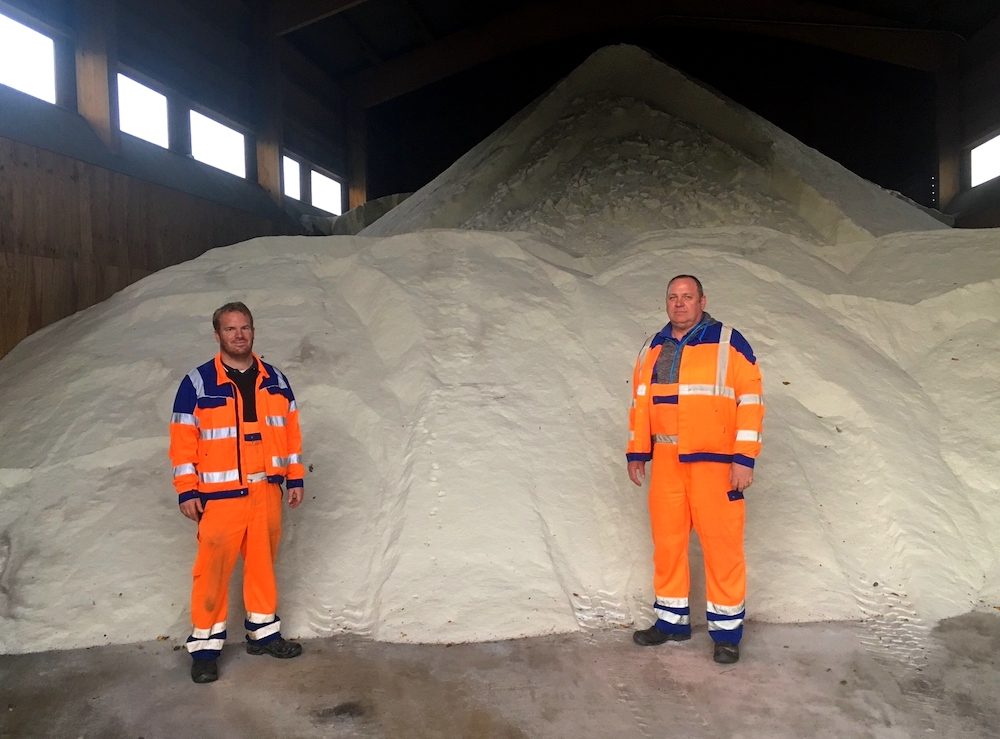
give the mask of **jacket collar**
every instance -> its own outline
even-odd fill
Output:
[[[695,333],[702,330],[707,327],[718,322],[708,312],[704,312],[699,322],[694,326],[679,340],[673,338],[671,324],[668,322],[659,333],[660,343],[668,340],[677,343],[687,343],[690,339],[694,337]]]
[[[229,383],[230,381],[225,371],[220,352],[215,355],[214,362],[217,376],[216,381],[219,386]],[[270,376],[265,365],[256,353],[251,353],[257,365],[260,378],[266,378]]]

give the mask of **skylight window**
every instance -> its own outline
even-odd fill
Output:
[[[312,205],[336,215],[342,214],[342,188],[341,183],[316,171],[311,171]]]
[[[195,111],[190,111],[191,147],[192,156],[197,160],[243,178],[246,178],[246,156],[244,135],[233,129]]]
[[[298,161],[287,156],[283,156],[282,161],[283,183],[283,193],[287,196],[296,199],[301,199],[301,194],[300,165]]]
[[[118,74],[119,127],[122,131],[165,148],[169,146],[167,97],[162,94],[122,74]]]
[[[7,17],[0,14],[0,83],[51,103],[56,103],[55,76],[55,51],[53,39]]]
[[[971,186],[975,186],[1000,176],[1000,134],[992,139],[976,147],[971,150]]]

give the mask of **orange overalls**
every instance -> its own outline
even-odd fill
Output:
[[[180,502],[199,496],[205,508],[198,526],[198,550],[194,564],[191,608],[193,628],[186,647],[195,659],[215,659],[225,640],[229,580],[238,555],[244,558],[243,592],[248,640],[265,643],[280,637],[274,564],[281,532],[282,481],[289,487],[302,486],[301,440],[296,403],[287,380],[278,370],[257,358],[259,371],[255,396],[258,422],[245,422],[239,392],[225,375],[219,357],[188,374],[178,391],[171,423],[171,455]]]
[[[761,447],[763,408],[760,372],[751,348],[741,334],[706,316],[679,341],[672,338],[669,324],[646,343],[635,364],[627,457],[629,461],[651,461],[649,507],[654,548],[654,610],[657,628],[666,633],[690,634],[688,541],[692,525],[698,534],[704,555],[708,628],[714,641],[740,642],[745,614],[746,571],[743,544],[745,510],[743,494],[731,489],[730,476],[732,463],[752,467]]]

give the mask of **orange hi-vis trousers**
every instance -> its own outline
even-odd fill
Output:
[[[264,644],[280,637],[280,621],[276,615],[277,593],[274,566],[280,540],[282,493],[279,485],[267,482],[264,470],[263,445],[258,441],[247,443],[243,469],[254,471],[246,474],[248,495],[207,502],[198,527],[198,549],[194,565],[191,607],[193,629],[186,646],[194,659],[217,659],[225,640],[229,583],[238,555],[244,559],[243,596],[248,640]],[[243,422],[241,431],[251,438],[260,438],[258,424]]]
[[[743,540],[744,536],[745,506],[743,494],[732,490],[730,482],[730,464],[715,462],[679,462],[677,444],[657,442],[654,446],[648,500],[654,548],[654,582],[656,627],[665,633],[691,634],[689,599],[690,582],[688,546],[692,525],[697,532],[703,553],[706,579],[706,607],[709,632],[714,641],[740,643],[745,615],[746,573]]]

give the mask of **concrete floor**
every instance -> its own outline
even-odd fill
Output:
[[[997,736],[1000,731],[1000,613],[978,612],[942,622],[920,644],[894,649],[873,638],[871,624],[748,625],[741,663],[724,667],[711,661],[709,640],[702,628],[689,642],[644,649],[634,646],[626,629],[501,642],[444,646],[383,644],[346,636],[306,641],[303,657],[286,662],[263,656],[251,657],[237,644],[225,648],[219,682],[197,686],[189,680],[187,655],[177,644],[163,642],[0,657],[0,737],[487,737],[830,737]]]

